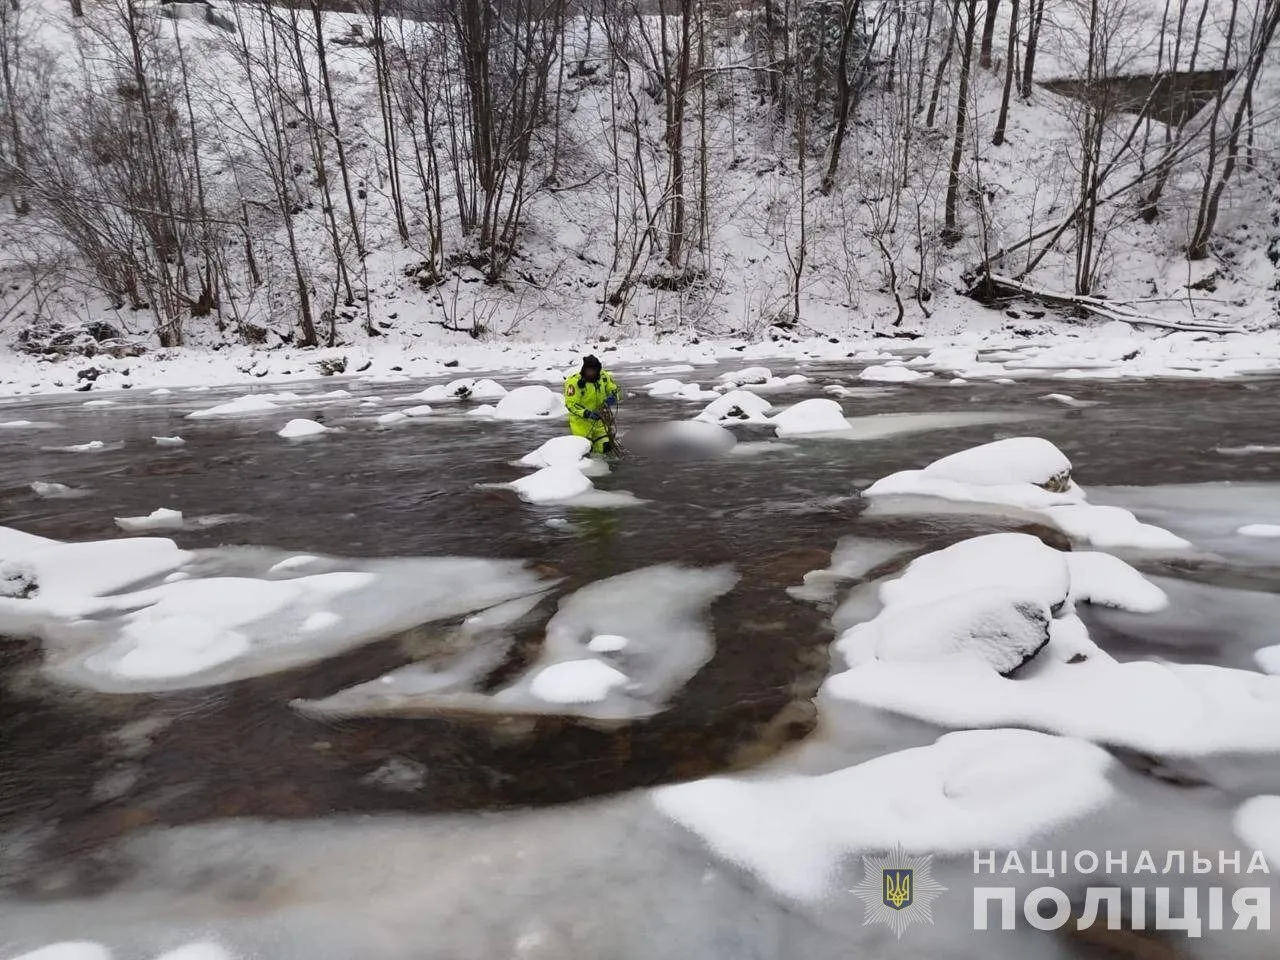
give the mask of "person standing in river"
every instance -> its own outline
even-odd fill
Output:
[[[567,378],[564,385],[564,401],[569,414],[570,433],[589,439],[592,453],[609,453],[613,451],[611,436],[611,421],[620,398],[620,391],[617,384],[595,356],[588,355],[583,359],[580,371]]]

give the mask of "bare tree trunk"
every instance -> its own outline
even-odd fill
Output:
[[[1225,162],[1216,184],[1210,189],[1207,182],[1203,193],[1196,224],[1188,251],[1188,257],[1191,261],[1208,257],[1208,247],[1216,222],[1222,198],[1237,163],[1246,114],[1258,76],[1262,69],[1280,23],[1280,0],[1267,0],[1267,6],[1261,14],[1262,19],[1256,41],[1250,53],[1244,87],[1240,95],[1240,101],[1233,118],[1227,145]]]
[[[853,35],[860,12],[861,0],[849,0],[842,7],[843,20],[836,74],[837,95],[836,100],[836,123],[829,147],[826,167],[821,182],[820,190],[823,195],[829,195],[833,187],[852,108],[853,96],[853,86],[849,74],[849,61]]]
[[[945,202],[945,231],[952,236],[956,236],[961,167],[965,143],[969,92],[977,16],[977,0],[961,0],[965,4],[962,24],[963,34],[961,45],[962,62],[958,87],[954,139],[948,174],[948,186]]]
[[[1046,0],[1030,0],[1030,5],[1028,9],[1029,23],[1021,81],[1020,93],[1023,98],[1027,98],[1031,96],[1039,38],[1044,15]]]
[[[943,52],[934,75],[931,95],[925,123],[926,127],[933,128],[935,124],[936,113],[939,102],[942,82],[954,51],[957,27],[959,16],[959,5],[963,0],[953,0],[949,26]]]
[[[999,7],[999,0],[986,0],[986,12],[981,39],[980,61],[980,68],[987,69],[992,69],[992,51],[995,29]]]
[[[80,18],[84,16],[83,5],[83,0],[70,0],[70,5],[73,18]]]
[[[1015,57],[1020,0],[1011,0],[1009,25],[1006,52],[1005,71],[1000,109],[992,140],[994,147],[1004,144],[1011,97],[1015,83]]]
[[[391,70],[388,55],[383,0],[371,0],[372,38],[372,47],[379,104],[382,121],[384,154],[387,162],[389,187],[398,233],[402,242],[407,242],[410,236],[405,214],[399,162],[398,128],[394,107]]]

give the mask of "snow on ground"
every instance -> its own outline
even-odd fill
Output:
[[[487,713],[566,713],[610,724],[653,715],[711,658],[715,643],[705,620],[709,605],[734,587],[737,577],[728,567],[698,569],[660,564],[592,583],[562,599],[557,612],[546,625],[545,640],[537,660],[520,676],[492,695],[475,690],[482,673],[456,669],[448,675],[448,685],[425,681],[420,665],[402,668],[372,682],[341,691],[323,700],[298,702],[295,708],[324,717],[406,713],[415,716]]]
[[[328,432],[329,428],[322,424],[310,419],[297,418],[289,421],[278,431],[277,435],[288,440],[313,436]]]
[[[1107,804],[1114,793],[1108,776],[1117,764],[1106,752],[1090,744],[1020,729],[949,733],[931,745],[885,755],[848,768],[817,776],[715,777],[657,789],[653,796],[658,809],[700,837],[716,855],[754,874],[777,893],[796,900],[813,901],[833,896],[838,865],[863,853],[881,852],[896,842],[911,851],[970,856],[973,849],[1009,849],[1040,838],[1057,825],[1083,818]]]
[[[32,569],[35,587],[25,599],[0,598],[0,633],[41,638],[45,646],[45,671],[54,679],[111,693],[203,686],[298,666],[353,648],[372,639],[427,622],[459,616],[545,590],[543,582],[518,562],[451,558],[348,562],[328,559],[303,575],[279,567],[269,576],[218,575],[218,551],[183,552],[168,540],[148,538],[63,544],[0,527],[0,555]]]
[[[866,497],[887,499],[882,510],[913,509],[910,498],[931,498],[962,503],[998,504],[1041,514],[1076,540],[1105,548],[1123,547],[1160,551],[1181,551],[1191,546],[1189,542],[1165,529],[1138,521],[1134,514],[1119,507],[1086,503],[1086,494],[1070,476],[1070,460],[1048,441],[1038,437],[1014,437],[988,443],[944,457],[919,470],[900,471],[875,482],[862,493]]]

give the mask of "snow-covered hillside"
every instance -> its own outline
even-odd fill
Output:
[[[671,17],[641,16],[630,3],[591,3],[588,17],[518,0],[492,5],[494,23],[469,24],[477,4],[459,3],[409,19],[232,4],[155,6],[126,0],[89,0],[79,18],[61,1],[26,0],[3,14],[7,126],[4,134],[0,333],[5,351],[118,339],[155,347],[355,345],[429,354],[470,340],[560,342],[605,338],[769,338],[1004,330],[1030,332],[1094,321],[1017,300],[982,307],[964,294],[989,272],[1055,294],[1087,293],[1119,306],[1126,318],[1258,329],[1275,323],[1280,229],[1276,124],[1280,71],[1267,28],[1280,14],[1275,1],[1044,3],[1031,95],[1012,94],[1003,145],[993,146],[1010,50],[1021,75],[1037,3],[1026,3],[1010,39],[1009,4],[997,5],[988,67],[976,50],[986,5],[773,3],[800,25],[782,35],[782,60],[767,58],[775,32],[764,5],[671,4]],[[1092,108],[1038,86],[1045,79],[1082,78],[1098,86],[1142,71],[1238,69],[1226,90],[1176,130],[1105,101]],[[824,59],[846,48],[853,90],[839,163],[830,162],[839,122],[838,69]],[[1188,259],[1205,199],[1223,185],[1205,258]],[[1151,218],[1138,216],[1165,163],[1168,173]],[[483,28],[487,55],[467,60],[465,38]]]

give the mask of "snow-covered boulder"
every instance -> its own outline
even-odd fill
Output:
[[[917,605],[949,597],[967,595],[997,584],[1021,597],[1035,598],[1054,611],[1062,607],[1070,591],[1070,573],[1065,553],[1047,546],[1035,536],[1018,533],[998,533],[968,539],[914,559],[899,578],[888,581],[880,587],[880,599],[886,608],[900,604]]]
[[[417,418],[428,416],[433,412],[433,407],[423,404],[406,408],[401,411],[406,417]]]
[[[767,413],[774,408],[770,402],[756,394],[735,389],[709,404],[696,419],[708,422],[746,421],[762,423],[768,422]]]
[[[977,485],[996,485],[1021,482],[1033,484],[1054,493],[1066,493],[1072,489],[1070,461],[1054,444],[1040,437],[1024,436],[1003,439],[957,452],[933,462],[922,470],[924,476]]]
[[[547,441],[535,450],[527,454],[518,461],[518,465],[539,469],[556,466],[578,466],[591,452],[591,443],[587,438],[570,435],[554,437]]]
[[[1049,641],[1050,610],[1040,599],[995,586],[949,596],[929,602],[894,605],[872,620],[849,629],[835,644],[852,667],[874,660],[937,662],[955,658],[972,659],[1006,676],[1036,655]]]
[[[510,486],[525,502],[537,504],[561,502],[572,499],[594,489],[591,480],[579,469],[573,465],[560,464],[543,468],[534,473],[513,482]]]
[[[277,434],[280,438],[293,439],[314,436],[327,432],[329,428],[313,420],[300,418],[290,420]]]
[[[180,436],[165,437],[163,436],[154,436],[153,439],[157,446],[169,448],[185,446],[185,440]]]
[[[933,374],[917,370],[901,365],[874,365],[866,368],[859,373],[858,378],[865,381],[892,383],[906,383],[928,378]]]
[[[529,385],[517,388],[504,395],[497,403],[492,415],[495,419],[506,420],[532,420],[565,415],[563,395],[543,385]]]
[[[183,514],[179,511],[166,508],[158,508],[148,515],[143,517],[119,517],[115,518],[116,525],[125,532],[132,533],[148,531],[169,530],[181,529],[184,522]]]
[[[682,390],[687,385],[677,379],[662,379],[645,385],[643,389],[647,391],[649,396],[656,398],[671,396]]]
[[[852,429],[839,403],[830,399],[816,398],[802,401],[784,410],[772,418],[778,437],[789,437],[809,435],[834,434],[848,432]]]
[[[406,421],[410,418],[403,411],[394,411],[380,415],[375,418],[375,423],[381,426],[389,426]]]
[[[507,394],[507,390],[502,385],[490,379],[479,379],[465,378],[452,381],[446,384],[428,387],[412,398],[428,403],[451,400],[497,401]]]
[[[773,378],[772,370],[761,365],[723,374],[717,379],[723,383],[732,384],[739,387],[756,384],[765,384]]]

